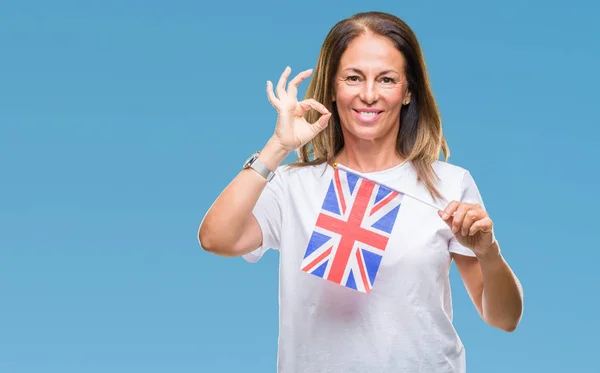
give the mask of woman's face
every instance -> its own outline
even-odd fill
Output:
[[[394,142],[399,126],[399,119],[401,107],[410,97],[404,72],[405,59],[388,38],[371,33],[364,33],[351,41],[343,55],[336,75],[334,99],[337,105],[345,140],[366,141],[372,142],[388,136],[393,136]]]

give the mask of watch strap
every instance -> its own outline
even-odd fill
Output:
[[[250,168],[254,169],[255,171],[265,178],[268,182],[272,180],[272,179],[275,175],[275,173],[270,170],[267,166],[256,157],[252,163],[250,164]]]

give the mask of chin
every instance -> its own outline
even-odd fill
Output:
[[[354,124],[346,128],[346,132],[345,136],[349,135],[359,139],[368,141],[372,141],[384,136],[385,132],[377,126],[370,126],[358,125]]]

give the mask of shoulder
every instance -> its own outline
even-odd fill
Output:
[[[316,180],[326,177],[332,168],[328,164],[324,163],[324,164],[305,166],[294,166],[290,164],[280,165],[275,172],[282,182],[287,182],[300,179],[305,180],[315,179]]]
[[[464,167],[443,161],[437,161],[432,164],[435,173],[438,178],[440,183],[444,184],[448,184],[462,188],[474,183],[470,170]]]
[[[453,179],[457,178],[462,179],[467,172],[468,174],[468,170],[460,166],[443,161],[437,160],[432,165],[433,169],[440,179]]]
[[[318,188],[331,179],[333,168],[326,164],[306,166],[293,166],[289,164],[279,165],[275,171],[275,175],[272,180],[268,183],[267,188],[274,190],[281,194],[304,192]]]
[[[466,193],[471,189],[475,189],[477,188],[469,170],[464,167],[443,161],[437,161],[431,164],[438,179],[438,186],[442,194],[449,200],[459,200],[464,198]]]

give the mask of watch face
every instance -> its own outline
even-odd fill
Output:
[[[247,159],[243,166],[243,168],[247,168],[250,167],[250,166],[258,156],[258,153],[254,153]]]

